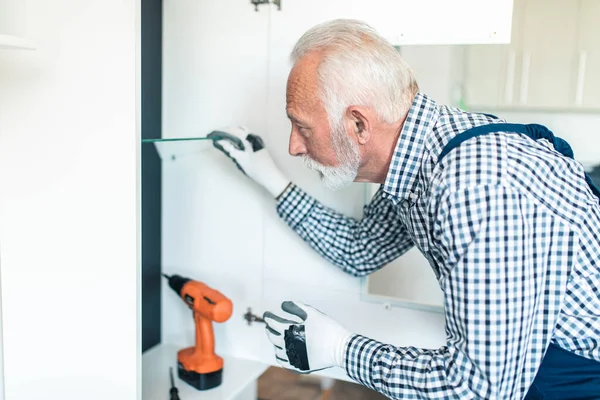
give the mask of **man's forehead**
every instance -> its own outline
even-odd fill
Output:
[[[317,54],[309,54],[300,58],[292,68],[288,77],[287,86],[288,95],[302,94],[304,92],[316,91],[317,87],[318,76],[317,72],[319,63],[319,59]]]
[[[286,112],[291,121],[298,122],[306,121],[306,115],[315,108],[314,100],[313,98],[314,94],[307,93],[306,89],[298,88],[292,88],[292,90],[288,90],[286,101]]]
[[[286,111],[290,119],[301,120],[305,119],[307,114],[317,109],[319,102],[317,92],[317,88],[306,85],[291,85],[288,89],[286,96]]]
[[[292,102],[310,98],[311,93],[312,94],[316,93],[317,87],[316,76],[312,77],[309,73],[302,70],[292,70],[288,79],[286,91],[286,97],[288,102],[292,101]]]
[[[320,109],[320,101],[318,95],[318,76],[317,71],[321,56],[319,53],[311,53],[300,58],[291,70],[288,78],[286,92],[286,112],[291,121],[307,123],[311,116]]]

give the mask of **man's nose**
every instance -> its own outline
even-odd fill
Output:
[[[293,156],[298,156],[303,155],[307,153],[307,150],[303,140],[298,134],[293,131],[292,132],[290,136],[289,149],[289,154]]]

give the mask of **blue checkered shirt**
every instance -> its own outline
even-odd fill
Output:
[[[492,133],[466,141],[437,163],[438,156],[450,139],[469,128],[490,123],[506,122],[493,116],[465,112],[458,109],[439,105],[419,92],[408,114],[397,143],[385,182],[366,206],[361,221],[349,218],[323,205],[294,185],[287,188],[277,203],[278,213],[307,243],[325,258],[349,274],[363,276],[378,270],[416,245],[427,259],[436,275],[445,298],[446,344],[438,349],[393,346],[356,334],[346,346],[345,371],[353,379],[393,399],[521,399],[526,394],[550,342],[584,357],[600,360],[600,205],[583,178],[584,170],[578,162],[562,156],[545,140],[535,141],[523,135]]]

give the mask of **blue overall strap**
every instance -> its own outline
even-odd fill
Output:
[[[467,130],[451,139],[443,149],[438,158],[438,162],[442,160],[448,153],[465,141],[478,136],[484,135],[489,133],[502,132],[522,134],[526,135],[534,140],[542,139],[546,139],[553,144],[555,150],[565,156],[573,159],[574,155],[573,151],[569,144],[564,140],[555,136],[549,129],[542,125],[536,124],[495,123],[478,126]],[[591,190],[600,202],[600,190],[593,182],[587,173],[585,173],[585,179]]]

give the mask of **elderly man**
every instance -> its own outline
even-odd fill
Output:
[[[360,221],[348,218],[319,203],[289,181],[276,167],[259,137],[239,127],[227,131],[243,140],[214,136],[215,145],[233,159],[244,173],[263,186],[276,198],[278,213],[309,245],[336,266],[357,277],[372,273],[416,245],[430,262],[445,296],[446,344],[439,349],[399,348],[355,334],[312,307],[303,303],[283,302],[283,313],[265,313],[266,329],[279,363],[284,367],[305,373],[335,366],[344,368],[351,378],[392,398],[403,399],[575,399],[600,398],[600,194],[564,142],[541,125],[508,124],[495,116],[467,112],[438,104],[420,91],[413,74],[396,49],[365,24],[356,21],[338,20],[319,25],[306,32],[294,47],[287,89],[287,112],[292,125],[289,154],[302,157],[308,167],[318,171],[327,187],[337,188],[352,182],[372,182],[382,184]]]

